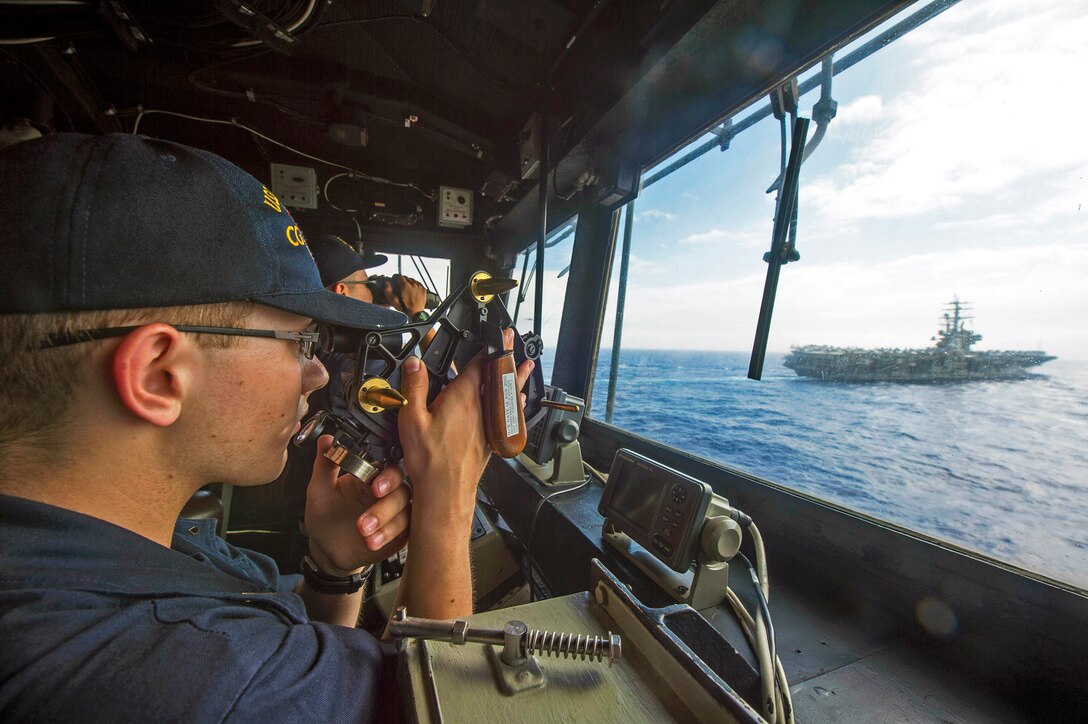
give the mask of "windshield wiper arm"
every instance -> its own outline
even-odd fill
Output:
[[[771,250],[764,258],[769,264],[748,374],[748,378],[755,380],[761,379],[778,281],[782,265],[797,258],[795,249],[788,241],[789,232],[798,196],[799,176],[810,120],[799,116],[794,122],[790,154],[786,167],[774,220]]]

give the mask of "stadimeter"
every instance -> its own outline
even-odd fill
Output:
[[[355,364],[349,381],[343,386],[348,415],[322,411],[308,420],[294,439],[297,446],[326,433],[334,434],[334,443],[325,456],[366,483],[375,477],[385,463],[403,458],[397,427],[397,413],[408,402],[400,393],[400,365],[409,356],[418,353],[429,375],[428,405],[477,354],[484,353],[483,421],[487,442],[495,453],[508,458],[519,454],[526,444],[526,416],[538,414],[544,394],[543,373],[538,363],[521,391],[516,388],[516,365],[527,359],[538,359],[543,345],[535,334],[514,335],[514,350],[504,349],[503,331],[513,323],[499,295],[515,287],[518,282],[479,271],[439,305],[427,320],[379,330],[360,330],[332,324],[319,325],[322,351],[354,354]],[[416,348],[431,329],[436,332],[423,353]],[[523,407],[520,392],[527,396]]]
[[[743,539],[742,530],[725,498],[714,494],[709,485],[627,449],[621,449],[616,453],[598,509],[605,519],[603,539],[642,570],[678,601],[699,609],[718,605],[725,600],[728,581],[728,561],[736,555]]]

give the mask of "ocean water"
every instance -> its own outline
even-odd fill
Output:
[[[637,434],[1037,572],[1088,590],[1088,362],[1056,360],[1037,368],[1042,376],[1026,380],[929,385],[869,384],[830,384],[799,377],[782,365],[783,355],[767,355],[762,382],[747,380],[748,353],[623,350],[619,372],[614,424]],[[601,351],[590,414],[603,420],[611,353]],[[544,369],[552,369],[548,353]]]

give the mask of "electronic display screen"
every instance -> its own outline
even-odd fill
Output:
[[[598,509],[603,516],[611,521],[617,531],[622,532],[674,570],[682,572],[688,569],[695,556],[699,534],[712,494],[710,486],[630,450],[622,449],[617,451]]]
[[[621,474],[615,485],[610,503],[610,507],[620,513],[644,532],[651,532],[657,514],[662,493],[661,482],[654,479],[650,472],[631,462],[626,462],[620,470]]]

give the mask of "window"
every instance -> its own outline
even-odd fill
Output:
[[[519,332],[535,331],[541,335],[544,345],[543,365],[546,375],[550,374],[559,333],[577,223],[577,216],[566,223],[551,231],[547,238],[544,259],[544,289],[542,311],[542,325],[538,326],[535,319],[536,279],[536,245],[531,246],[518,257],[515,271],[518,275],[519,283],[518,292],[511,294],[509,302],[510,312],[515,318],[515,325]]]
[[[799,261],[782,269],[762,382],[746,379],[766,268],[761,256],[769,248],[775,195],[765,193],[780,169],[779,121],[769,116],[742,130],[721,153],[711,132],[643,174],[644,190],[631,207],[631,251],[611,422],[627,430],[1075,585],[1088,589],[1088,332],[1088,183],[1088,148],[1078,127],[1087,105],[1075,90],[1088,75],[1088,10],[1082,2],[962,1],[834,75],[830,91],[839,109],[802,169],[797,234]],[[611,349],[600,350],[591,415],[607,419]],[[801,113],[809,118],[820,95],[820,63],[802,74]],[[920,9],[915,6],[834,55],[838,62]],[[602,348],[610,345],[620,277],[617,257]],[[670,175],[655,179],[656,170],[707,144],[713,148]],[[734,128],[767,105],[762,98],[732,117]],[[1022,379],[997,379],[1020,369]]]
[[[387,255],[387,262],[379,267],[368,269],[367,273],[369,277],[382,276],[391,276],[395,274],[401,274],[420,281],[430,291],[434,291],[440,299],[444,299],[450,292],[450,264],[448,259],[435,258],[396,254]]]

